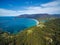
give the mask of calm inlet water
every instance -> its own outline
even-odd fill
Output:
[[[36,25],[36,21],[29,18],[21,18],[9,17],[0,17],[0,30],[1,30],[12,33],[16,33],[26,28],[31,27]]]

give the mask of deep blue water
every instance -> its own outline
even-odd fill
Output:
[[[26,28],[31,27],[36,25],[36,21],[33,20],[29,18],[21,18],[9,17],[0,17],[0,30],[5,31],[5,32],[16,33]]]

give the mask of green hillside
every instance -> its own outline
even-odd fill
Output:
[[[0,32],[0,45],[60,45],[60,19],[52,19],[54,20],[49,20],[49,21],[44,23],[40,23],[39,25],[32,27],[29,28],[22,31],[15,35],[14,34],[10,34],[6,32]]]

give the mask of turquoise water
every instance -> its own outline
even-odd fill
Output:
[[[33,20],[29,18],[21,18],[9,17],[0,17],[0,30],[1,30],[12,33],[16,33],[26,28],[31,27],[36,25],[36,21]]]

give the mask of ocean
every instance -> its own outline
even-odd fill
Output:
[[[37,21],[30,18],[20,18],[16,17],[18,18],[14,17],[0,17],[0,30],[5,31],[5,32],[16,33],[20,31],[30,27],[35,26],[37,22],[35,22]]]

